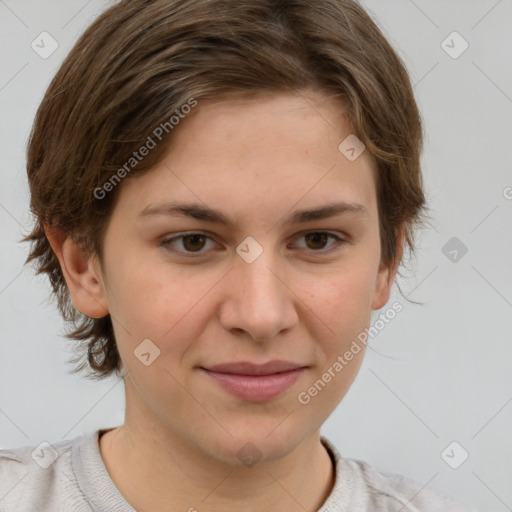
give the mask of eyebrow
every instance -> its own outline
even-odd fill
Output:
[[[147,206],[136,215],[139,220],[156,215],[166,215],[192,218],[213,223],[221,224],[234,231],[238,228],[238,222],[231,220],[222,212],[197,203],[180,203],[166,202]],[[284,219],[284,223],[289,224],[296,224],[305,223],[309,221],[320,220],[347,213],[363,215],[367,215],[368,211],[366,207],[361,204],[350,202],[339,202],[323,205],[312,209],[300,210],[293,212]]]

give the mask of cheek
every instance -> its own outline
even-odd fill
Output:
[[[161,350],[162,360],[183,353],[205,328],[212,314],[209,309],[205,309],[210,302],[208,299],[219,280],[218,273],[189,272],[185,273],[161,264],[142,267],[125,261],[122,266],[118,266],[113,275],[110,297],[112,316],[116,325],[116,336],[119,341],[120,349],[124,348],[128,356],[145,339],[151,339]],[[124,276],[130,276],[127,280]]]
[[[358,265],[332,273],[328,276],[323,276],[322,280],[317,280],[314,286],[314,292],[309,293],[309,305],[312,311],[317,314],[334,330],[352,325],[358,325],[370,318],[373,295],[375,288],[375,276],[371,268],[365,265]]]

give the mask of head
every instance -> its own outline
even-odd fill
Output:
[[[59,69],[39,108],[28,147],[28,173],[35,227],[24,239],[32,243],[29,259],[50,279],[61,314],[72,327],[67,336],[77,342],[76,372],[86,370],[90,378],[102,378],[127,369],[126,388],[138,410],[153,417],[181,437],[229,460],[248,436],[275,458],[318,429],[349,388],[358,371],[364,349],[308,405],[297,402],[297,393],[315,383],[369,324],[371,312],[385,306],[405,248],[414,249],[413,232],[424,206],[420,164],[422,125],[405,66],[370,17],[352,0],[239,1],[213,0],[132,0],[115,3],[88,28]],[[271,360],[290,360],[305,367],[292,387],[271,401],[245,400],[219,389],[204,370],[221,363],[247,361],[261,363]],[[344,202],[336,216],[299,215],[299,211],[315,210]],[[356,159],[346,149],[357,141],[364,150]],[[294,420],[286,422],[271,436],[267,435],[292,410]],[[181,215],[170,214],[170,205],[180,204]],[[150,354],[148,364],[142,363],[141,351]]]

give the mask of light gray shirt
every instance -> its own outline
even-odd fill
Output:
[[[136,512],[134,508],[127,502],[113,483],[105,466],[99,448],[99,434],[103,429],[52,444],[48,444],[0,450],[0,512]],[[342,457],[331,443],[322,436],[322,442],[330,454],[335,470],[335,484],[331,493],[318,512],[475,512],[443,495],[427,488],[421,483],[400,475],[376,470],[363,461]],[[199,502],[195,507],[199,512],[203,508]]]

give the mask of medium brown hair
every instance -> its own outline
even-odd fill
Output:
[[[347,0],[123,0],[110,7],[85,31],[64,61],[50,85],[37,112],[27,150],[27,168],[35,226],[22,240],[32,243],[26,263],[35,260],[38,273],[47,273],[62,316],[73,327],[65,336],[78,342],[78,356],[68,362],[80,363],[72,372],[89,369],[87,378],[102,379],[122,369],[110,315],[97,319],[87,317],[74,308],[59,262],[45,234],[45,225],[59,228],[101,259],[104,234],[121,186],[110,187],[106,194],[96,192],[117,177],[129,178],[154,166],[161,159],[173,134],[170,121],[188,103],[225,96],[302,91],[312,88],[332,93],[343,100],[353,133],[364,143],[375,164],[381,243],[382,264],[397,263],[397,232],[402,227],[409,250],[414,251],[413,229],[420,220],[425,203],[420,166],[422,143],[422,123],[406,67],[376,24],[356,1]],[[166,126],[160,142],[141,160],[125,166],[159,126]]]

